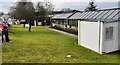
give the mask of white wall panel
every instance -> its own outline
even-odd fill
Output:
[[[103,27],[104,25],[103,32],[104,30],[103,37],[104,35],[103,40],[104,38],[103,43],[103,47],[102,51],[106,53],[112,52],[118,50],[118,22],[114,22],[110,23],[104,23]],[[106,27],[107,29],[109,27],[113,27],[113,38],[111,39],[107,39],[105,38],[106,34],[105,35],[106,31]]]
[[[85,21],[81,21],[80,24],[80,34],[79,32],[80,36],[80,45],[84,46],[84,47],[88,48],[97,52],[99,52],[99,22],[93,22]]]

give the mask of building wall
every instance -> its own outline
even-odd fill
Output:
[[[118,50],[118,22],[113,22],[109,23],[104,23],[103,26],[103,39],[102,48],[102,52],[108,53],[111,52]],[[106,39],[106,28],[110,28],[108,27],[113,27],[113,38],[111,39]]]
[[[83,21],[79,22],[79,32],[78,39],[79,37],[78,44],[90,49],[94,51],[99,52],[100,49],[99,48],[100,44],[99,46],[99,22],[94,22],[86,21]]]

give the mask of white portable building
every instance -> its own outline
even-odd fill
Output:
[[[92,50],[101,54],[108,53],[115,51],[120,50],[120,17],[119,17],[120,15],[119,14],[120,8],[116,8],[116,9],[105,10],[93,11],[85,12],[78,15],[75,17],[78,17],[78,21],[79,19],[78,24],[78,44],[82,46]],[[77,13],[73,15],[73,16],[75,15],[79,13]]]

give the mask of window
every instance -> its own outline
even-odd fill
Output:
[[[110,27],[106,28],[106,39],[112,39],[113,37],[113,27]]]

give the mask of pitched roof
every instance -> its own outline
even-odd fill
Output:
[[[74,14],[75,13],[64,13],[62,14],[56,14],[51,18],[54,19],[66,19],[70,17],[70,16]]]
[[[86,20],[99,21],[107,21],[105,22],[111,21],[115,21],[120,19],[120,11],[119,13],[120,9],[120,8],[116,8],[118,9],[110,9],[106,10],[92,11],[80,13],[76,13],[69,18],[70,19],[75,19]]]

